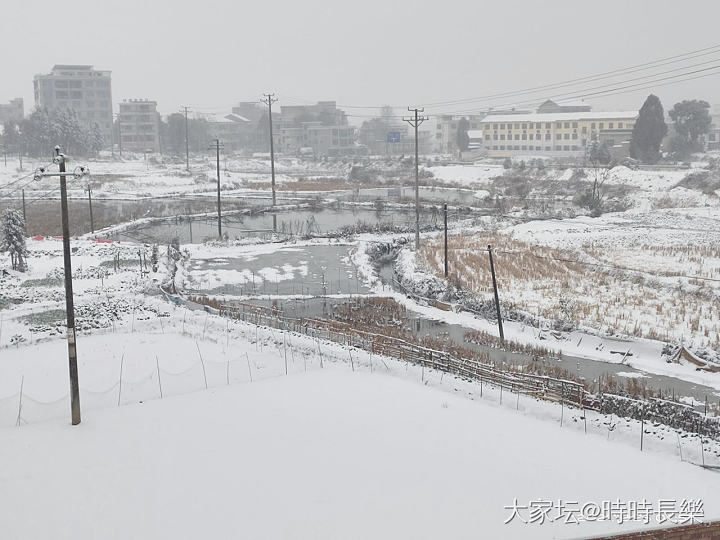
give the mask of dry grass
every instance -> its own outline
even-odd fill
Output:
[[[557,320],[606,332],[669,341],[683,340],[694,345],[720,350],[720,303],[718,299],[719,283],[698,279],[685,279],[677,276],[689,274],[705,278],[720,278],[720,246],[661,247],[642,244],[637,246],[612,248],[592,246],[572,251],[535,246],[500,233],[487,232],[479,236],[451,236],[449,240],[449,279],[456,285],[487,299],[492,298],[492,283],[486,246],[492,243],[501,301],[507,306],[550,320]],[[437,275],[443,272],[443,241],[439,239],[425,243],[420,253],[419,263]],[[616,265],[612,268],[567,261],[591,262]]]

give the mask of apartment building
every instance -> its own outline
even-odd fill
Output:
[[[483,134],[484,149],[490,157],[506,157],[531,154],[562,157],[583,155],[589,142],[595,139],[610,139],[615,144],[619,144],[622,138],[631,132],[638,115],[638,111],[596,112],[575,112],[539,113],[513,115],[489,115],[479,123]]]
[[[55,65],[49,74],[34,75],[34,89],[35,105],[40,108],[55,109],[74,109],[77,113],[80,120],[91,126],[97,122],[109,147],[112,137],[113,112],[112,105],[111,72],[95,70],[92,65]]]
[[[441,115],[436,119],[434,147],[437,152],[442,153],[455,153],[458,151],[457,140],[457,132],[460,121],[464,118],[468,120],[468,130],[476,130],[480,128],[480,123],[486,115],[484,113],[473,115]]]
[[[24,119],[24,102],[23,98],[15,98],[6,103],[0,103],[0,125],[10,121],[18,123]]]
[[[159,116],[157,110],[157,102],[144,99],[132,99],[124,101],[119,104],[117,120],[118,136],[123,150],[141,152],[156,152],[160,151],[159,134]]]

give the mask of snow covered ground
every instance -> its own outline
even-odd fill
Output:
[[[703,500],[701,520],[720,517],[720,476],[677,459],[675,438],[662,431],[646,436],[646,452],[636,450],[638,423],[610,419],[611,432],[603,419],[591,417],[587,436],[583,432],[580,411],[565,410],[565,427],[558,426],[559,407],[506,393],[504,405],[496,389],[474,385],[435,373],[423,373],[397,362],[376,357],[371,372],[367,353],[358,353],[353,371],[348,365],[348,352],[333,344],[322,344],[323,369],[311,338],[290,337],[297,353],[286,377],[280,348],[270,346],[271,331],[264,328],[255,344],[251,325],[238,324],[227,342],[218,319],[205,326],[201,312],[186,321],[186,333],[114,334],[111,340],[86,337],[80,339],[81,383],[98,384],[98,376],[117,377],[118,356],[126,354],[125,384],[137,392],[141,372],[149,373],[146,397],[138,394],[100,408],[86,407],[82,424],[72,428],[63,416],[16,427],[0,427],[0,475],[4,488],[0,493],[4,533],[10,538],[223,538],[237,536],[257,538],[478,538],[568,538],[661,525],[654,514],[649,525],[633,520],[621,527],[615,519],[565,524],[557,501],[577,510],[589,503],[645,501],[657,509],[660,500]],[[54,340],[7,359],[10,365],[21,365],[28,381],[37,377],[53,386],[66,377],[62,340]],[[190,341],[195,339],[205,358],[210,389],[203,390],[201,371],[190,372],[198,391],[171,395],[167,370],[198,363]],[[531,523],[531,510],[525,509],[506,526],[514,501],[525,506],[548,500],[554,505],[544,524]],[[244,374],[227,386],[219,369],[228,360],[242,359],[247,352],[254,379]],[[153,354],[159,352],[165,396],[159,399]],[[684,459],[698,460],[697,441],[684,440]],[[199,334],[204,325],[208,335],[204,340]]]

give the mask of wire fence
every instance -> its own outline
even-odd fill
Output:
[[[418,379],[426,385],[446,388],[451,385],[472,399],[481,399],[505,408],[550,418],[564,427],[639,445],[641,449],[673,453],[682,460],[710,468],[720,468],[720,445],[705,434],[668,427],[649,415],[640,420],[622,416],[625,410],[604,410],[582,386],[574,381],[519,372],[483,361],[461,358],[397,338],[365,331],[346,323],[321,319],[283,317],[276,310],[246,303],[217,309],[167,295],[176,306],[171,313],[155,317],[138,316],[80,338],[80,354],[89,355],[90,340],[116,334],[126,343],[128,334],[168,334],[171,340],[185,339],[179,348],[167,349],[168,341],[158,340],[159,346],[145,350],[133,348],[104,361],[113,363],[113,370],[102,364],[102,383],[95,377],[81,377],[80,395],[83,412],[120,406],[229,385],[246,383],[324,368],[328,363],[341,364],[353,371],[380,371]],[[21,376],[15,393],[0,397],[0,426],[16,426],[69,416],[70,405],[69,392],[29,390],[27,376]],[[238,338],[244,339],[243,346],[238,346]]]

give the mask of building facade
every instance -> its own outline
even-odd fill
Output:
[[[55,65],[50,74],[38,75],[34,76],[34,87],[35,105],[40,108],[55,109],[74,109],[77,113],[80,120],[90,126],[97,123],[109,147],[112,140],[113,111],[112,106],[111,72],[95,70],[92,65]]]
[[[489,157],[509,157],[517,155],[541,155],[559,157],[583,156],[590,141],[602,138],[615,145],[620,143],[631,132],[638,115],[637,111],[621,111],[619,112],[577,112],[539,113],[515,115],[489,115],[480,124],[483,134],[484,149]]]
[[[123,150],[141,152],[156,152],[160,151],[159,132],[159,118],[157,110],[157,102],[144,99],[132,99],[123,101],[119,105],[117,119],[117,132],[119,141]]]
[[[468,130],[476,130],[480,128],[480,123],[486,114],[478,114],[476,115],[441,115],[436,119],[434,147],[436,152],[443,153],[457,153],[459,149],[457,143],[457,132],[460,122],[464,117],[468,122]]]
[[[0,124],[4,124],[6,122],[14,122],[18,123],[24,119],[24,103],[23,98],[15,98],[6,103],[0,103]]]

